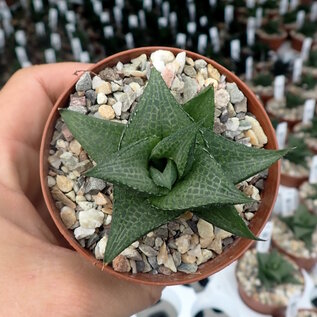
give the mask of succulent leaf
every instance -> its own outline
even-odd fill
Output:
[[[82,114],[77,112],[64,109],[60,109],[60,113],[67,126],[73,135],[93,160],[98,163],[105,159],[109,155],[116,152],[118,149],[121,136],[124,129],[125,125],[120,123],[100,119]]]
[[[166,85],[160,73],[154,68],[152,68],[148,83],[139,101],[137,106],[131,115],[130,119],[123,133],[121,141],[121,147],[124,147],[136,141],[152,135],[156,135],[163,139],[180,128],[187,126],[192,120],[177,102]]]
[[[261,240],[256,237],[241,218],[233,205],[213,205],[207,208],[195,209],[194,212],[197,216],[214,225],[217,227],[229,232],[235,235],[242,237],[257,240]],[[233,223],[235,224],[233,227]]]
[[[290,151],[288,149],[278,150],[271,150],[259,149],[245,146],[245,145],[234,142],[216,134],[209,130],[203,128],[203,136],[208,146],[207,149],[214,157],[217,162],[219,162],[222,168],[232,182],[236,184],[244,180],[245,180],[259,172],[264,170]]]
[[[145,195],[137,194],[133,191],[131,189],[114,185],[114,201],[113,218],[104,258],[104,262],[107,263],[111,262],[117,255],[139,238],[158,227],[176,218],[183,213],[179,211],[165,211],[154,208],[149,204]]]
[[[203,121],[203,126],[212,130],[214,123],[214,91],[213,86],[209,86],[203,90],[197,95],[184,104],[183,109],[197,122]]]
[[[165,187],[166,188],[170,190],[171,190],[172,186],[175,182],[177,178],[177,169],[175,163],[170,159],[169,159],[163,172],[160,171],[151,165],[149,172],[152,179],[157,186]]]
[[[252,200],[246,196],[233,185],[224,173],[220,166],[210,154],[204,149],[198,147],[195,152],[195,159],[191,169],[184,179],[176,183],[170,192],[163,196],[159,197],[150,197],[151,204],[159,209],[168,210],[186,210],[213,204],[239,204],[251,202]]]
[[[159,141],[159,137],[152,136],[135,142],[113,154],[106,157],[102,162],[86,173],[87,176],[98,178],[117,184],[127,186],[140,192],[159,195],[165,192],[162,188],[157,186],[150,177],[148,169],[148,160],[152,149]]]
[[[263,285],[268,288],[280,284],[290,283],[293,284],[297,284],[301,283],[294,277],[295,267],[283,257],[275,250],[274,250],[269,253],[257,253],[258,269],[258,276]]]
[[[198,125],[195,123],[193,123],[171,134],[158,143],[153,149],[151,153],[151,159],[161,159],[165,158],[172,159],[176,164],[177,169],[179,178],[183,177],[186,171],[190,170],[194,157],[194,153],[197,131],[198,133]]]

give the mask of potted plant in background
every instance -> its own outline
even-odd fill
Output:
[[[273,218],[273,230],[272,241],[274,246],[281,252],[289,256],[296,262],[298,266],[309,271],[313,268],[317,261],[317,216],[309,212],[305,205],[299,205],[292,216],[282,217],[282,216]]]
[[[278,317],[284,316],[289,299],[296,294],[303,292],[304,286],[304,279],[298,266],[289,258],[273,250],[268,253],[256,253],[255,249],[247,251],[238,262],[236,273],[239,293],[244,303],[257,312]]]
[[[317,39],[316,22],[306,21],[305,21],[303,25],[300,29],[296,30],[292,30],[290,33],[291,41],[292,48],[298,51],[301,51],[303,43],[305,39],[305,38],[309,37],[313,39],[313,44],[316,43]]]
[[[305,182],[300,186],[299,191],[299,195],[302,202],[308,209],[308,210],[316,215],[317,213],[317,184],[310,184],[309,182]]]
[[[317,49],[313,47],[311,51],[310,52],[308,59],[303,67],[303,74],[307,74],[308,73],[313,75],[315,79],[316,77],[317,79]]]
[[[142,283],[170,284],[187,283],[203,278],[222,268],[242,253],[253,241],[244,239],[236,239],[232,233],[251,238],[259,232],[270,212],[258,200],[274,201],[277,185],[277,166],[271,167],[261,193],[253,185],[243,182],[239,185],[244,194],[232,185],[267,167],[286,152],[258,150],[266,141],[265,133],[269,141],[268,148],[275,147],[273,131],[263,110],[255,97],[239,79],[219,65],[197,54],[176,49],[151,47],[132,50],[109,57],[92,68],[91,72],[100,74],[91,79],[88,71],[76,82],[76,93],[73,86],[60,98],[51,114],[43,137],[41,165],[42,184],[46,201],[51,214],[59,229],[74,248],[99,267],[119,277]],[[257,200],[258,209],[253,217],[259,221],[250,221],[250,231],[231,204],[249,202]],[[203,190],[213,190],[207,196],[194,188],[195,179],[190,177],[197,173],[200,185],[205,177],[208,184],[213,178],[207,175],[212,171],[215,177],[218,168],[220,173],[217,177],[217,191],[211,183]],[[230,172],[222,169],[233,168],[233,157],[252,169],[238,168]],[[218,212],[210,200],[211,196],[224,205]],[[67,125],[60,120],[56,109],[66,107],[70,110],[63,110],[62,115]],[[106,263],[112,262],[114,269],[97,260],[89,250],[93,250],[98,260],[104,258]],[[48,159],[52,168],[48,174],[47,151],[49,143],[52,148]],[[79,173],[88,169],[98,163],[86,176],[88,181]],[[249,105],[249,111],[259,119],[246,115],[246,98]],[[207,165],[212,157],[218,157],[213,168]],[[165,277],[161,274],[146,274],[149,270],[172,275]],[[211,84],[215,87],[215,108],[212,88],[202,88]],[[240,142],[233,142],[212,132],[212,128],[217,133]],[[208,150],[217,149],[227,149],[223,152],[214,151],[211,157]],[[250,148],[238,144],[245,142],[255,146]],[[199,167],[200,157],[208,160]],[[92,162],[80,146],[83,146],[93,160]],[[219,192],[219,179],[221,184],[227,184]],[[226,75],[228,82],[224,82],[220,74]],[[231,175],[228,183],[223,178],[227,175]],[[240,113],[240,117],[233,118],[233,113]],[[224,114],[227,110],[229,116],[224,121]],[[183,83],[173,83],[183,77]],[[182,108],[176,100],[185,102]],[[83,104],[84,96],[90,101]],[[216,261],[206,261],[214,256]],[[233,176],[244,171],[245,175]],[[173,238],[177,231],[180,238]],[[197,264],[204,263],[199,267],[196,275]],[[209,214],[210,206],[215,212]],[[189,136],[187,141],[183,139],[184,135]],[[224,154],[228,152],[233,154],[229,157]],[[196,204],[195,195],[200,197]],[[69,215],[72,221],[65,221]],[[217,225],[215,229],[210,222]],[[132,271],[128,274],[118,273]],[[152,62],[155,68],[150,68]],[[115,184],[113,188],[109,181]]]
[[[315,117],[314,117],[311,122],[310,122],[306,124],[300,123],[294,127],[294,134],[304,140],[304,141],[310,150],[315,154],[317,154],[317,118]]]
[[[273,90],[272,83],[274,82],[274,78],[271,73],[258,73],[253,79],[251,87],[255,94],[259,95],[259,96],[264,105],[266,105],[267,101],[271,99],[273,96]]]

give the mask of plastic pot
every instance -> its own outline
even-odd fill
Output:
[[[81,247],[77,240],[75,240],[72,232],[65,227],[60,217],[60,212],[56,207],[47,184],[48,166],[47,161],[50,141],[53,133],[55,123],[59,115],[58,109],[67,106],[70,94],[74,92],[76,79],[65,91],[56,102],[49,116],[43,133],[40,158],[40,170],[41,184],[43,193],[47,207],[58,229],[73,248],[94,265],[108,274],[133,282],[154,285],[170,285],[191,283],[209,276],[217,272],[233,262],[243,254],[253,242],[252,240],[238,238],[216,258],[205,263],[199,266],[198,270],[195,274],[175,273],[169,276],[159,274],[155,275],[147,273],[138,273],[136,274],[115,272],[111,266],[104,266],[102,262],[95,259],[94,255],[89,251]],[[186,51],[187,56],[196,59],[203,59],[217,68],[220,72],[226,76],[228,82],[235,82],[248,99],[249,111],[254,114],[261,125],[269,140],[266,149],[277,149],[277,143],[274,130],[268,117],[264,109],[259,101],[249,88],[236,76],[228,70],[215,62],[198,54],[192,52]],[[264,226],[270,215],[276,198],[279,184],[280,172],[280,163],[278,162],[270,167],[264,190],[262,192],[262,200],[259,208],[255,216],[250,223],[250,228],[256,236],[259,234]],[[114,66],[119,61],[124,63],[144,53],[148,55],[159,49],[166,49],[176,54],[184,50],[166,47],[144,47],[121,52],[106,58],[98,63],[92,66],[90,70],[97,73],[106,67]]]

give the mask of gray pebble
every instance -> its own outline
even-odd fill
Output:
[[[229,114],[226,108],[222,113],[220,117],[220,122],[222,123],[226,123],[229,117]]]
[[[196,80],[187,76],[183,76],[184,84],[184,103],[191,99],[197,94],[198,88],[198,84]]]
[[[206,67],[207,66],[207,62],[206,61],[202,59],[197,59],[199,60],[195,60],[194,64],[196,69],[199,70]]]
[[[96,92],[94,91],[96,90],[91,89],[89,91],[88,89],[85,93],[86,98],[90,100],[92,104],[94,104],[96,100],[97,96]]]
[[[112,68],[108,67],[109,68],[106,68],[99,73],[100,78],[104,80],[109,81],[120,80],[121,78],[119,74]]]
[[[242,99],[243,100],[234,104],[234,108],[236,113],[244,112],[245,114],[247,111],[247,98],[245,97]]]
[[[103,180],[92,177],[89,177],[86,182],[85,187],[85,191],[86,195],[88,193],[94,195],[98,194],[101,191],[106,187],[106,183]]]
[[[195,78],[196,76],[196,71],[194,67],[193,66],[189,66],[187,64],[184,68],[184,73],[188,76],[192,78]]]
[[[147,257],[152,257],[157,256],[158,252],[159,251],[157,251],[153,248],[145,244],[141,244],[140,243],[139,248]]]
[[[88,111],[86,107],[82,106],[69,106],[68,108],[69,110],[77,112],[82,114],[86,114]]]
[[[192,264],[182,263],[182,264],[178,266],[178,271],[180,271],[188,274],[193,273],[195,273],[196,272],[198,268],[197,264]]]
[[[159,266],[157,262],[157,258],[156,256],[152,256],[147,258],[149,263],[154,270],[158,270]]]
[[[85,72],[79,79],[76,84],[76,91],[86,91],[92,88],[92,81],[89,72]]]

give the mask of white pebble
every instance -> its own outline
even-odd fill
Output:
[[[79,212],[79,221],[80,225],[82,228],[93,229],[99,227],[103,224],[104,217],[104,213],[100,211],[98,211],[94,209],[89,209],[91,210],[83,211]]]
[[[94,234],[95,230],[96,229],[91,229],[85,228],[78,226],[80,227],[77,227],[74,231],[74,235],[77,240],[83,239],[89,237],[93,234]]]
[[[107,101],[107,96],[103,93],[98,93],[97,96],[97,103],[100,105],[105,104]]]
[[[96,259],[101,260],[104,258],[104,255],[108,239],[108,238],[109,237],[105,236],[101,239],[100,239],[96,245],[95,250],[94,249]]]
[[[113,109],[116,115],[117,116],[121,116],[122,110],[122,102],[119,101],[117,102],[113,105],[112,106]]]

